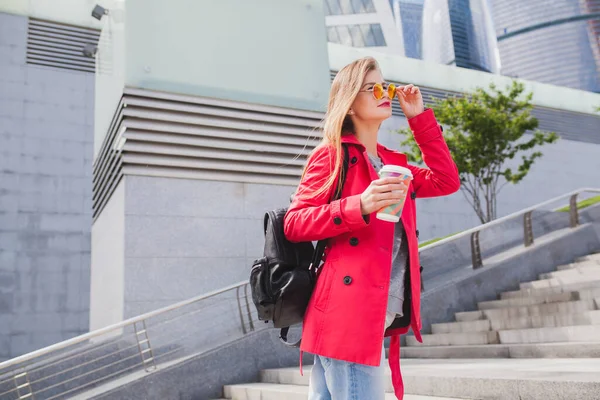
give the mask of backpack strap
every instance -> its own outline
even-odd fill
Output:
[[[332,201],[340,199],[345,182],[349,166],[349,152],[347,144],[342,144],[343,152],[344,150],[343,164],[341,172],[341,182],[336,187]],[[321,263],[328,240],[326,239],[318,242],[316,246],[311,264],[311,268],[318,269]],[[291,343],[288,342],[287,337],[289,331],[289,327],[281,328],[279,338],[286,346],[295,348],[300,347],[301,339],[295,342]]]
[[[344,152],[343,165],[341,173],[342,175],[341,180],[341,184],[336,187],[332,201],[339,200],[341,196],[345,182],[346,177],[349,166],[349,153],[347,145],[343,144],[342,145]],[[318,241],[314,254],[312,263],[311,265],[316,269],[319,267],[327,244],[329,239]]]

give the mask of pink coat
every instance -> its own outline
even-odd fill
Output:
[[[394,231],[394,224],[377,219],[374,214],[365,220],[361,214],[360,197],[372,180],[379,179],[371,165],[365,148],[353,134],[346,134],[341,139],[349,148],[349,167],[341,199],[329,203],[334,188],[317,197],[307,198],[295,197],[285,218],[285,236],[292,241],[315,241],[330,238],[322,268],[304,318],[301,351],[361,364],[379,366],[384,336],[391,336],[389,360],[396,396],[402,400],[403,390],[399,356],[399,335],[407,333],[408,327],[383,332],[388,299]],[[459,175],[432,110],[427,110],[408,121],[428,169],[409,165],[404,154],[379,145],[377,151],[384,164],[403,165],[412,171],[413,177],[401,217],[407,236],[409,252],[412,302],[412,315],[410,325],[417,339],[421,342],[420,291],[421,283],[416,218],[416,198],[442,196],[456,192],[460,186]],[[300,185],[298,194],[309,188],[320,187],[332,172],[334,149],[330,146],[321,146],[310,157],[306,174]]]

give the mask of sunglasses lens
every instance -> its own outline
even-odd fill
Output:
[[[390,84],[388,87],[388,95],[390,99],[393,99],[395,95],[396,92],[396,88],[394,84]]]
[[[378,84],[375,84],[373,87],[373,94],[374,98],[378,100],[382,98],[383,96],[383,89],[382,85]]]

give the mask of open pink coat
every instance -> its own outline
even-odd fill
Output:
[[[365,148],[352,133],[341,138],[349,147],[349,167],[341,199],[330,203],[334,188],[320,196],[311,198],[295,197],[285,218],[285,235],[291,241],[315,241],[330,238],[325,259],[304,318],[301,351],[361,364],[379,366],[384,336],[391,336],[389,360],[396,397],[403,399],[403,386],[400,370],[399,335],[407,333],[408,328],[388,330],[383,334],[390,282],[394,224],[376,219],[374,213],[365,220],[361,214],[360,197],[372,180],[379,179],[371,165]],[[456,192],[460,186],[459,175],[432,110],[428,109],[408,121],[428,169],[409,165],[404,154],[379,145],[377,151],[384,164],[404,166],[412,170],[413,178],[401,218],[407,235],[409,252],[412,302],[411,327],[417,339],[421,342],[420,291],[421,283],[416,220],[415,198],[442,196]],[[330,146],[321,146],[310,157],[306,173],[298,191],[299,195],[310,188],[319,188],[332,173],[334,149]]]

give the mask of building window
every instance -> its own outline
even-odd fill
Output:
[[[381,47],[386,46],[386,44],[380,24],[365,24],[363,25],[346,25],[332,26],[328,28],[328,41],[348,46],[359,47]]]
[[[375,12],[375,8],[372,0],[325,0],[325,7],[327,15],[345,15],[352,14],[371,13]]]

